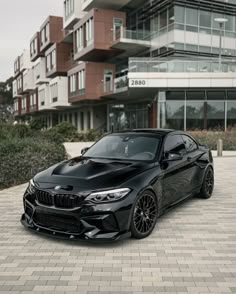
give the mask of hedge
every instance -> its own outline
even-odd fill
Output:
[[[197,131],[189,132],[193,137],[197,139],[200,143],[206,145],[212,150],[216,150],[217,148],[217,141],[220,139],[224,140],[223,141],[223,149],[229,151],[236,151],[236,131],[234,130],[225,132],[209,131]]]
[[[0,142],[0,189],[6,188],[15,185],[21,184],[26,182],[39,172],[51,166],[52,165],[65,159],[66,155],[65,150],[63,145],[54,143],[41,138],[24,138],[22,139],[16,138],[12,139],[2,140]]]

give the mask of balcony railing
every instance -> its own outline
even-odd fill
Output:
[[[113,42],[117,41],[121,39],[127,39],[135,41],[150,41],[151,39],[151,35],[150,31],[136,30],[138,31],[128,30],[123,27],[119,27],[121,28],[112,31],[112,40]]]
[[[199,60],[173,59],[167,59],[161,58],[163,59],[147,58],[129,58],[129,72],[148,72],[152,73],[156,72],[171,73],[218,73],[222,72],[227,73],[236,73],[236,60],[222,60],[221,66],[218,59],[205,60],[203,59]]]
[[[128,79],[127,75],[125,75],[120,77],[119,77],[114,80],[114,92],[117,93],[125,91],[128,89]]]

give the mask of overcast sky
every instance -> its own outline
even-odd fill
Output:
[[[0,10],[0,81],[4,81],[13,75],[14,67],[14,60],[22,53],[23,49],[29,49],[31,38],[39,29],[48,15],[54,15],[63,16],[63,0],[0,0],[1,7]]]

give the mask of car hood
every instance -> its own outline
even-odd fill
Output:
[[[104,189],[113,187],[117,187],[129,179],[142,172],[153,167],[155,163],[122,161],[103,159],[85,159],[81,157],[77,157],[67,161],[62,162],[36,175],[34,181],[40,185],[40,187],[48,188],[53,188],[58,185],[66,190],[90,190]]]

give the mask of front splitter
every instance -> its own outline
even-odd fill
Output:
[[[123,232],[125,233],[118,232],[106,233],[90,236],[90,232],[75,233],[71,233],[63,232],[44,227],[38,225],[33,222],[29,223],[26,219],[25,214],[23,214],[21,218],[21,222],[23,226],[32,231],[45,236],[64,240],[77,241],[89,241],[101,243],[102,242],[109,242],[120,241],[128,238],[132,235],[131,234],[130,232]]]

